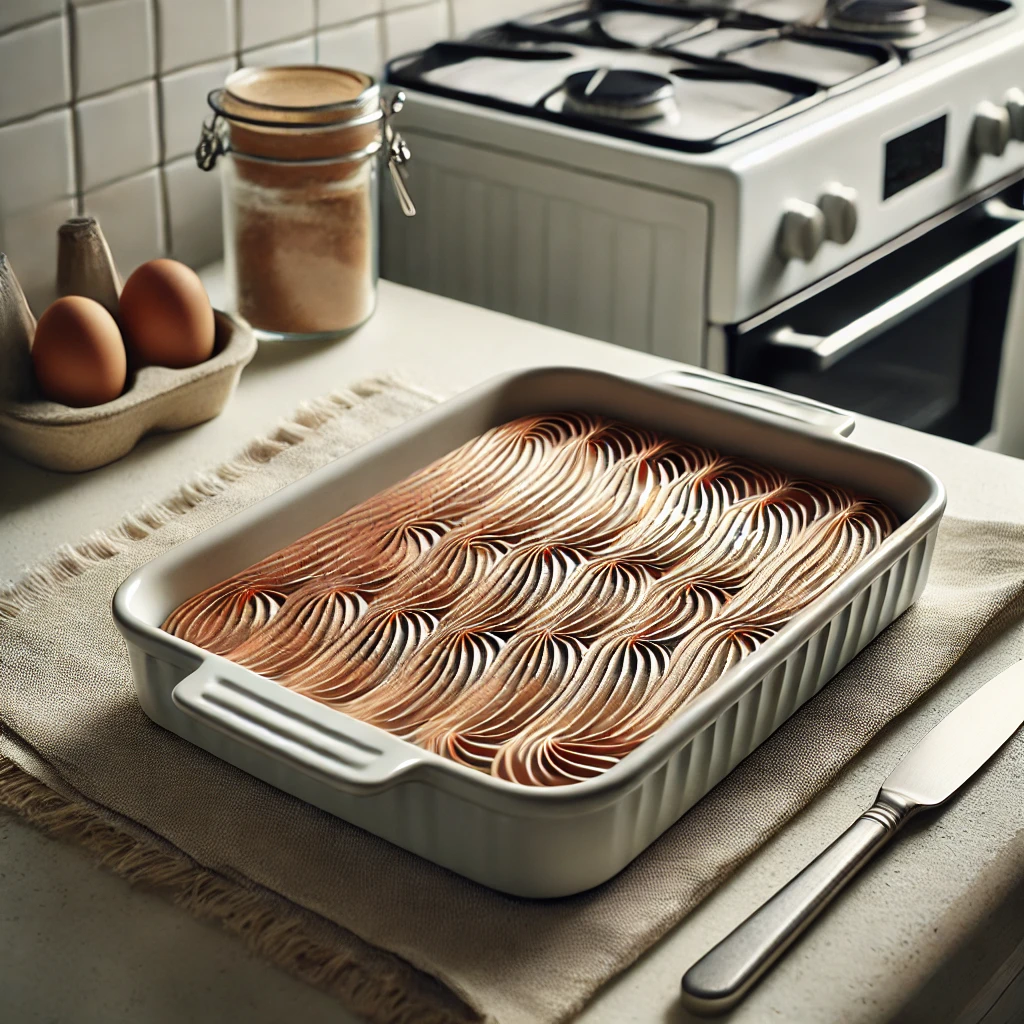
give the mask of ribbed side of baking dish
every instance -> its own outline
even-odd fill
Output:
[[[295,773],[287,762],[275,761],[224,733],[207,731],[196,720],[182,717],[169,695],[188,673],[132,646],[134,678],[144,681],[138,692],[148,716],[255,776],[445,867],[499,890],[527,897],[561,896],[596,886],[621,870],[749,755],[915,600],[926,576],[935,534],[928,535],[770,671],[758,678],[737,700],[696,731],[664,761],[616,799],[595,808],[576,810],[568,804],[560,814],[531,817],[475,802],[425,781],[412,780],[365,796],[350,794],[323,780]],[[221,658],[225,679],[239,670]]]

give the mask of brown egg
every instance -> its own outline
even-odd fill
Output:
[[[49,306],[38,322],[31,350],[31,354],[39,388],[48,399],[75,407],[92,406],[111,401],[122,393],[126,379],[126,352],[118,326],[108,311],[96,301],[82,296],[69,296],[59,299]]]
[[[128,350],[137,362],[176,368],[192,366],[209,358],[213,351],[215,330],[213,310],[205,289],[196,273],[185,265],[171,259],[157,259],[140,265],[126,281],[120,297],[119,312]]]

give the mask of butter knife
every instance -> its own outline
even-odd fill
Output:
[[[700,1015],[715,1015],[735,1006],[877,851],[917,812],[939,806],[952,797],[1007,741],[1024,723],[1024,660],[1003,671],[955,708],[905,756],[882,785],[875,803],[848,830],[775,895],[688,970],[682,980],[682,1002],[689,1010]]]

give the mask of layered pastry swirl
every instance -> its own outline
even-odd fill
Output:
[[[876,501],[596,415],[571,413],[525,417],[499,426],[251,567],[184,602],[166,619],[165,630],[443,756],[504,779],[528,785],[565,785],[601,774],[646,739],[729,667],[756,649],[886,537],[898,524],[891,510]]]

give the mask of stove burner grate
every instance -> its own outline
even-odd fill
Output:
[[[576,0],[549,10],[504,22],[390,61],[387,72],[388,82],[454,99],[656,146],[703,153],[722,147],[873,79],[898,71],[902,64],[1016,15],[1011,0]]]

